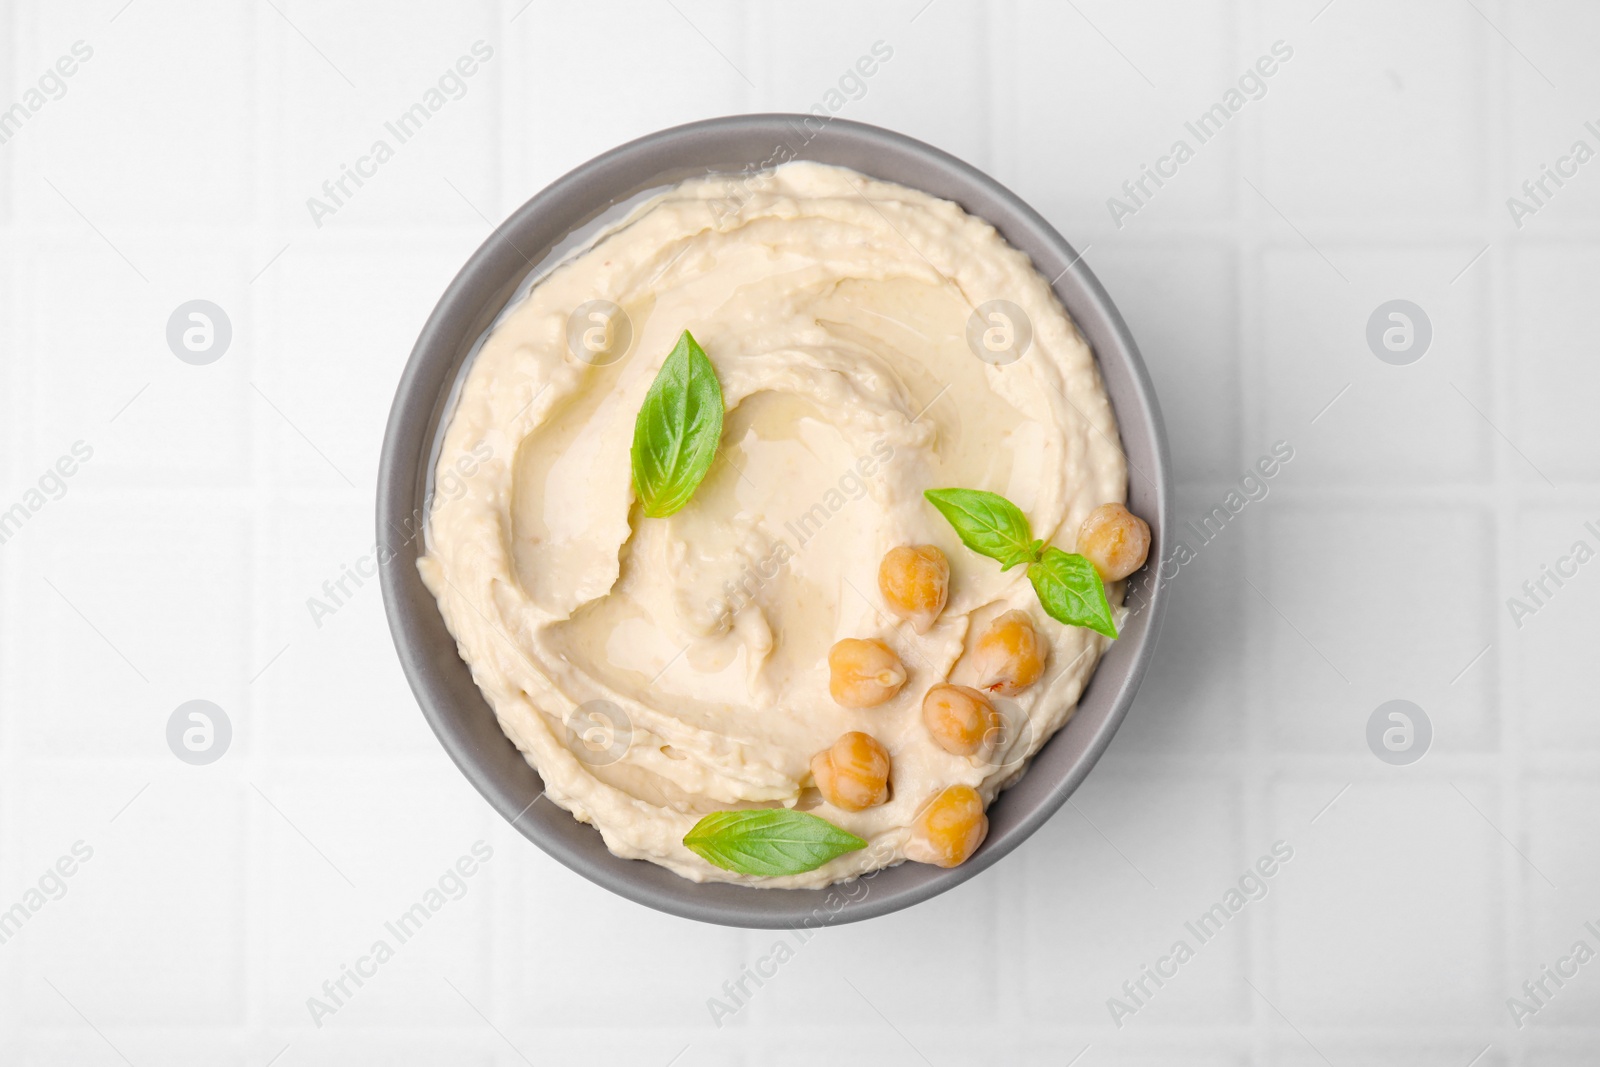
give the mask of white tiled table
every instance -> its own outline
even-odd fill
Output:
[[[1600,962],[1589,962],[1519,1029],[1505,1002],[1600,923],[1600,563],[1590,563],[1518,627],[1505,602],[1600,520],[1600,370],[1593,327],[1600,276],[1600,162],[1587,163],[1518,228],[1505,202],[1600,119],[1600,8],[1570,0],[1257,0],[733,3],[710,0],[424,4],[39,0],[0,4],[0,109],[20,100],[80,40],[93,54],[0,147],[0,510],[11,508],[80,440],[93,455],[0,546],[0,910],[17,902],[79,841],[93,853],[0,949],[0,1064],[882,1064],[1579,1065],[1600,1060]],[[659,127],[724,112],[809,109],[879,40],[893,53],[839,113],[923,137],[988,169],[1045,213],[1078,246],[1126,313],[1162,394],[1178,474],[1179,521],[1199,520],[1280,440],[1295,458],[1180,575],[1159,658],[1120,736],[1071,806],[993,872],[910,912],[817,935],[732,1019],[714,1026],[706,1003],[779,938],[676,921],[614,898],[549,860],[502,824],[449,763],[418,714],[393,654],[374,582],[316,621],[306,603],[370,550],[377,450],[395,381],[417,331],[448,279],[496,222],[551,179],[599,151]],[[305,205],[478,40],[494,51],[452,100],[319,227]],[[1115,225],[1106,204],[1281,39],[1294,54],[1138,213]],[[1251,902],[1119,1028],[1106,1001],[1153,963],[1278,840],[1295,851]],[[480,839],[494,856],[333,1015],[314,1025],[308,1003]],[[1368,751],[1367,716],[1394,697],[1423,706],[1436,734],[1424,760],[1396,768]],[[235,736],[219,763],[187,767],[167,750],[168,715],[196,697],[225,708]],[[1391,367],[1367,349],[1368,315],[1395,297],[1423,306],[1435,337],[1421,362]],[[195,297],[225,308],[234,340],[218,363],[191,367],[167,349],[167,316]]]

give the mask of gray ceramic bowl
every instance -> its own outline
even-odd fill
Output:
[[[661,131],[607,152],[564,176],[521,207],[476,251],[445,292],[416,343],[398,387],[384,442],[378,479],[377,526],[386,610],[401,662],[427,720],[458,767],[497,810],[531,841],[567,866],[615,893],[674,915],[733,926],[770,928],[861,920],[908,907],[972,878],[1013,850],[1057,810],[1090,772],[1127,711],[1154,650],[1166,599],[1161,582],[1146,581],[1146,606],[1132,617],[1095,674],[1070,722],[1044,746],[1023,778],[991,805],[989,838],[965,864],[949,870],[911,863],[875,873],[843,890],[763,890],[725,884],[695,884],[649,862],[619,859],[606,850],[597,831],[540,797],[541,779],[499,729],[415,567],[436,451],[457,382],[486,331],[527,280],[639,194],[710,172],[733,172],[798,158],[839,165],[949,199],[997,227],[1047,278],[1098,357],[1132,469],[1129,506],[1152,523],[1152,560],[1160,560],[1171,507],[1165,435],[1151,382],[1126,326],[1100,285],[1065,240],[1043,218],[993,179],[938,149],[878,127],[812,116],[774,114],[724,117]]]

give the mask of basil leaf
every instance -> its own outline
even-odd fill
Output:
[[[1055,547],[1044,548],[1041,560],[1030,565],[1027,572],[1041,604],[1050,616],[1065,624],[1086,627],[1113,639],[1118,636],[1102,581],[1091,562],[1082,555],[1065,552]]]
[[[711,362],[687,329],[662,366],[637,416],[631,454],[634,485],[648,517],[665,517],[674,514],[687,503],[713,463],[722,432],[724,411],[722,392]]]
[[[1028,520],[1018,507],[1004,497],[984,491],[956,488],[926,490],[924,495],[952,525],[965,545],[972,550],[1001,562],[1003,571],[1019,563],[1033,562],[1038,559],[1040,542],[1033,542]]]
[[[701,819],[682,840],[685,846],[714,865],[743,874],[767,876],[791,875],[810,871],[843,854],[866,847],[868,842],[812,814],[781,808],[714,812]]]

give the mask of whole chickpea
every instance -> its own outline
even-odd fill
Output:
[[[925,805],[914,819],[906,849],[907,859],[947,868],[954,867],[965,861],[979,846],[987,835],[988,821],[981,797],[973,787],[965,785],[952,785],[940,792]]]
[[[923,721],[935,743],[946,752],[958,756],[972,756],[984,754],[993,747],[1002,727],[1002,719],[985,694],[973,688],[942,683],[929,688],[922,703]]]
[[[893,698],[905,683],[907,675],[899,658],[882,640],[845,638],[836,643],[829,652],[830,692],[834,700],[844,707],[861,708],[878,706]]]
[[[909,621],[917,633],[925,633],[946,606],[949,584],[949,563],[943,552],[934,545],[903,545],[890,550],[881,561],[878,577],[879,590],[891,611]]]
[[[1077,537],[1077,552],[1091,561],[1104,581],[1122,580],[1137,571],[1146,561],[1150,544],[1150,528],[1146,522],[1133,514],[1122,504],[1108,503],[1095,508],[1083,522]]]
[[[977,640],[974,658],[979,677],[978,687],[989,693],[1011,696],[1030,686],[1041,677],[1048,652],[1047,644],[1040,638],[1031,618],[1026,612],[1014,609],[1006,612],[993,620]]]
[[[830,804],[847,811],[858,811],[884,803],[889,797],[888,780],[891,768],[889,753],[880,742],[863,732],[853,731],[841,735],[831,747],[816,754],[811,761],[812,775],[821,794]]]

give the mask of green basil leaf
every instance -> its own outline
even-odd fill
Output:
[[[714,865],[745,875],[780,876],[808,872],[843,854],[866,847],[867,842],[815,815],[783,808],[715,812],[702,818],[683,838],[684,845]]]
[[[722,392],[711,362],[687,329],[662,366],[637,416],[631,455],[634,485],[648,517],[665,517],[674,514],[687,503],[713,463],[722,432],[724,412]]]
[[[952,525],[965,545],[972,550],[1001,562],[1003,571],[1019,563],[1028,563],[1039,559],[1039,542],[1033,541],[1027,518],[1017,506],[1000,495],[983,491],[958,488],[926,490],[924,495]]]
[[[1041,559],[1029,566],[1027,573],[1046,612],[1055,619],[1069,625],[1086,627],[1113,639],[1118,636],[1102,581],[1092,563],[1082,555],[1065,552],[1055,547],[1044,548]]]

